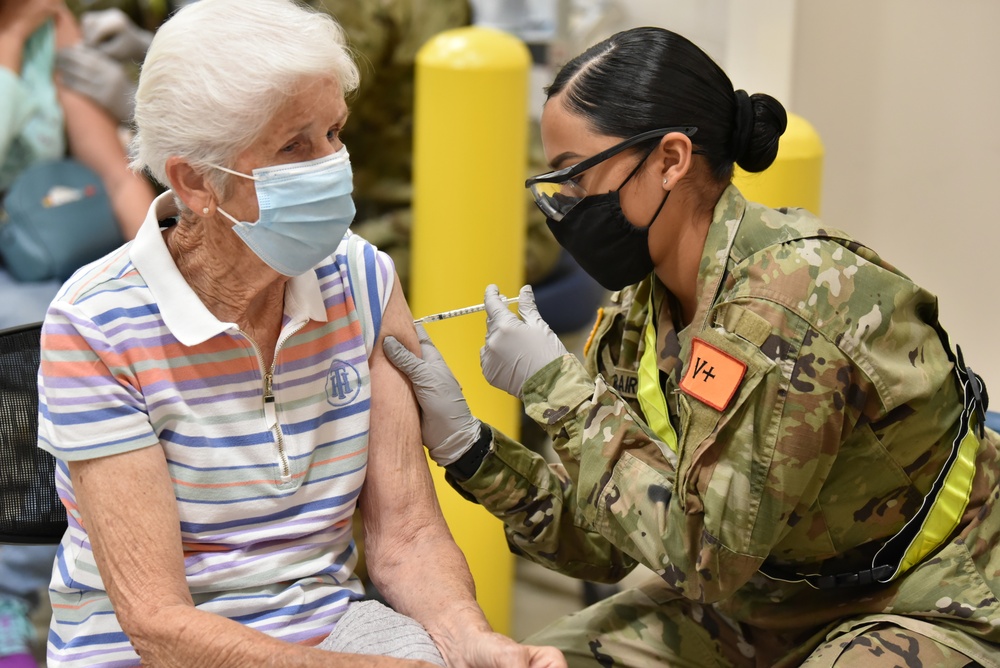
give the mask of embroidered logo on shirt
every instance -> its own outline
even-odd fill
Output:
[[[352,402],[359,394],[361,385],[359,372],[350,364],[340,360],[334,360],[331,365],[326,384],[327,402],[334,406],[343,406]]]
[[[746,364],[698,338],[693,338],[691,357],[680,383],[681,390],[719,411],[725,410],[735,393],[746,371]]]

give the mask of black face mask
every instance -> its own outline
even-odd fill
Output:
[[[618,190],[607,193],[585,197],[558,222],[547,218],[547,225],[557,240],[587,273],[606,289],[616,291],[640,281],[653,271],[654,265],[649,252],[648,239],[650,226],[639,228],[629,222],[621,208]],[[667,191],[652,220],[655,221],[666,201],[669,191]]]

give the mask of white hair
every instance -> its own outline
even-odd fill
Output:
[[[168,157],[178,156],[198,168],[210,163],[226,165],[255,141],[282,103],[306,80],[328,77],[337,81],[344,96],[359,87],[359,72],[346,44],[344,31],[331,17],[290,0],[200,0],[181,9],[158,29],[143,63],[136,94],[134,138],[131,145],[132,170],[146,171],[164,186],[169,186],[165,168]],[[223,192],[228,179],[216,169],[206,176]]]

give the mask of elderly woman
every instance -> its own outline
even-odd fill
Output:
[[[557,650],[525,647],[491,631],[475,599],[470,573],[440,514],[421,447],[417,407],[406,379],[383,358],[380,341],[388,332],[416,350],[415,331],[390,260],[347,229],[354,215],[350,161],[339,135],[349,115],[344,96],[358,85],[358,74],[335,22],[284,0],[203,0],[180,11],[158,31],[147,57],[137,91],[135,164],[172,189],[154,202],[134,242],[78,272],[67,282],[45,317],[41,374],[40,445],[60,459],[59,490],[71,516],[50,586],[53,613],[47,665],[281,666],[398,665],[396,658],[346,656],[321,649],[360,649],[362,636],[405,643],[400,655],[424,657],[453,666],[565,666]],[[398,614],[385,608],[346,624],[364,591],[353,571],[352,515],[360,506],[371,578]]]

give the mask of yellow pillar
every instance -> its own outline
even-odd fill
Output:
[[[527,157],[527,97],[530,56],[525,44],[507,33],[482,27],[465,27],[443,32],[426,43],[417,53],[414,144],[414,195],[411,252],[410,307],[416,317],[482,302],[485,286],[494,282],[506,296],[516,295],[523,282],[525,212],[522,188]],[[501,522],[476,505],[461,498],[445,482],[441,468],[431,464],[440,500],[448,525],[469,562],[476,584],[479,602],[496,631],[509,632],[514,561],[506,545]],[[479,313],[428,324],[428,331],[460,383],[473,414],[511,436],[518,435],[521,410],[519,401],[489,386],[482,377],[478,357],[485,335],[485,315]]]
[[[737,167],[734,182],[747,199],[775,208],[782,207],[802,207],[820,216],[822,169],[824,150],[819,135],[810,123],[800,116],[789,114],[786,131],[780,138],[778,154],[774,163],[765,172],[749,173]]]

